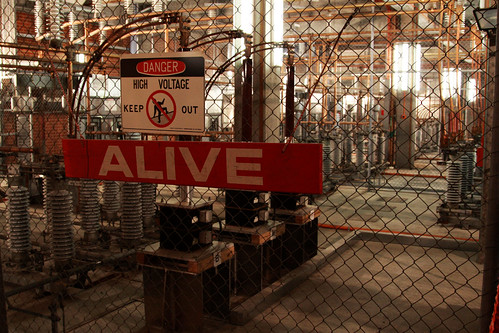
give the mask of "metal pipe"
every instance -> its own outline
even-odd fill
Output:
[[[5,293],[5,297],[10,297],[26,291],[41,287],[46,284],[65,279],[75,274],[86,272],[91,270],[95,270],[96,267],[114,262],[127,257],[136,253],[135,249],[131,250],[117,254],[95,262],[63,271],[56,275],[16,288],[10,290]],[[1,328],[0,324],[0,333],[2,333]]]
[[[5,68],[5,69],[9,68],[16,69],[31,71],[53,72],[59,72],[66,73],[68,69],[64,68],[58,68],[54,69],[49,66],[32,66],[14,65],[2,64],[1,63],[0,68]]]
[[[396,172],[383,172],[382,175],[396,176],[409,177],[417,177],[430,178],[441,179],[445,179],[448,178],[442,175],[434,175],[416,174],[412,174]]]
[[[0,147],[0,152],[5,152],[24,153],[34,153],[38,152],[38,149],[34,148],[15,147],[11,147],[7,146],[8,147],[3,146],[5,147]]]
[[[79,90],[82,80],[86,82],[91,73],[92,69],[101,58],[105,51],[113,44],[133,32],[140,29],[158,25],[162,23],[167,24],[177,22],[181,18],[175,13],[171,15],[165,14],[156,14],[152,17],[162,17],[162,21],[145,22],[141,25],[136,25],[141,21],[139,20],[125,24],[107,39],[105,43],[101,44],[94,52],[92,57],[83,70],[82,75],[75,88],[75,92],[80,91],[74,95],[75,97],[71,102],[71,106],[75,112],[75,123],[78,124],[78,113],[84,89]]]
[[[483,270],[482,298],[481,303],[481,333],[487,333],[491,319],[493,311],[498,278],[499,244],[496,239],[499,239],[499,205],[490,203],[487,207],[487,211],[485,223],[484,248],[485,256]],[[499,188],[499,53],[495,51],[495,58],[494,107],[492,111],[491,138],[491,144],[487,148],[490,153],[490,169],[488,179],[484,180],[488,182],[488,199],[496,197],[496,189]],[[499,44],[499,27],[496,27],[496,49]],[[499,15],[499,6],[497,12]]]
[[[11,43],[4,42],[0,42],[0,47],[19,49],[24,50],[37,51],[41,51],[57,53],[65,53],[67,49],[57,49],[49,47],[38,47],[30,45],[22,45]],[[25,55],[19,56],[5,55],[1,54],[0,58],[9,58],[22,60],[45,61],[49,62],[48,58],[33,57],[29,57]],[[120,59],[121,55],[112,53],[103,53],[102,55],[103,57]],[[79,49],[78,53],[91,56],[93,53],[88,51]],[[51,59],[52,63],[64,63],[67,61],[63,60]],[[84,37],[81,39],[85,39],[88,37]],[[114,68],[113,66],[108,68]],[[208,66],[207,69],[211,69]]]
[[[105,34],[106,31],[111,30],[116,30],[116,31],[125,27],[134,28],[139,28],[137,32],[134,34],[138,34],[145,35],[145,34],[157,32],[156,30],[142,30],[143,27],[139,24],[121,24],[123,25],[106,26],[102,26],[102,25],[98,28],[94,30],[91,31],[87,36],[83,36],[76,39],[72,42],[72,44],[76,44],[81,42],[89,37],[91,37],[95,35],[101,35],[100,40],[102,44],[106,40],[101,38],[103,34]],[[148,26],[154,26],[154,24],[152,24]],[[131,34],[128,35],[132,35],[132,32]]]
[[[28,310],[16,307],[13,306],[9,304],[8,307],[9,310],[11,310],[34,316],[39,317],[45,319],[52,320],[52,316],[45,315],[43,314]]]
[[[316,81],[309,91],[308,97],[306,101],[302,112],[291,134],[287,139],[283,148],[282,152],[284,153],[287,147],[292,140],[293,136],[297,129],[303,119],[305,113],[310,105],[312,97],[316,88],[320,81],[320,79],[324,74],[328,68],[328,64],[333,52],[331,52],[328,57],[325,64]],[[332,50],[335,50],[338,42],[339,42],[341,35],[359,10],[356,8],[352,14],[347,19],[339,33],[338,37],[333,45]]]
[[[391,6],[396,5],[400,5],[400,3],[396,1],[388,1],[386,2],[376,2],[357,4],[346,4],[341,6],[341,10],[360,8],[379,7]],[[326,6],[321,8],[315,7],[311,8],[299,9],[300,10],[295,9],[291,9],[284,12],[287,14],[296,13],[302,15],[306,12],[315,11],[319,12],[319,13],[323,12],[327,10],[338,10],[338,6]],[[410,0],[405,2],[404,1],[404,5],[416,4],[420,4],[439,3],[441,0]]]
[[[45,47],[41,47],[30,45],[21,45],[16,43],[4,42],[0,42],[0,47],[10,48],[21,49],[31,50],[38,51],[45,51],[46,49]],[[64,53],[66,49],[58,49],[49,47],[49,51]]]
[[[201,37],[189,43],[188,46],[192,49],[196,48],[207,43],[211,43],[210,44],[223,41],[230,40],[237,38],[241,38],[244,37],[244,33],[242,31],[238,30],[225,30],[217,32],[208,34]],[[217,36],[217,38],[212,39],[205,42],[206,38],[214,37]],[[224,34],[228,35],[225,37],[218,37],[219,36],[223,34]]]
[[[217,68],[218,67],[208,67],[207,69],[216,71],[215,75],[212,76],[206,85],[205,94],[206,98],[208,96],[209,92],[214,84],[220,82],[215,80],[228,68],[230,68],[232,63],[235,63],[237,67],[240,60],[246,57],[247,58],[250,56],[244,50],[238,52],[223,64]],[[268,46],[261,48],[257,49],[257,47],[267,45],[272,45],[273,43],[264,42],[256,45],[253,45],[250,54],[254,54],[271,50],[276,46]],[[233,84],[230,82],[223,82],[223,84]],[[231,68],[234,70],[234,67]]]
[[[473,210],[471,209],[452,208],[443,207],[439,207],[438,210],[440,212],[452,213],[459,214],[463,214],[467,216],[463,217],[467,220],[472,218]]]
[[[90,135],[113,135],[117,136],[129,134],[127,132],[115,131],[86,131],[85,134]],[[206,131],[205,134],[193,134],[190,136],[195,137],[209,136],[211,134],[233,135],[234,135],[234,131]],[[35,152],[36,150],[37,149],[26,148],[24,149],[28,150],[30,149],[34,151],[25,151],[28,152]],[[157,133],[145,133],[143,134],[157,135]],[[0,151],[2,151],[2,148],[11,148],[9,147],[0,147]]]
[[[383,11],[372,13],[365,13],[359,12],[357,16],[359,18],[366,18],[378,16],[384,16],[382,17],[393,16],[409,15],[422,14],[436,14],[440,13],[441,9],[419,9],[421,10],[407,11],[397,11],[389,12]],[[312,21],[330,21],[336,19],[344,19],[348,18],[349,13],[345,13],[343,14],[339,13],[328,16],[314,16],[309,18],[301,16],[291,16],[285,19],[284,22],[289,23],[294,23]]]
[[[233,131],[206,131],[206,134],[213,134],[217,135],[215,134],[226,135],[233,135],[236,133]]]
[[[57,323],[62,319],[58,317],[57,312],[57,305],[54,300],[49,306],[50,314],[51,315],[46,315],[36,312],[16,307],[12,306],[7,300],[8,308],[10,310],[11,310],[41,318],[50,320],[51,322],[52,333],[57,333],[58,331],[58,325]]]
[[[73,109],[69,106],[71,106],[71,102],[73,98],[73,61],[74,53],[72,49],[68,48],[66,56],[67,66],[67,86],[68,84],[67,90],[67,94],[68,116],[69,136],[72,137],[74,133],[74,127],[77,127],[77,124],[73,124],[72,120],[73,116]]]
[[[375,47],[374,24],[373,19],[370,23],[371,25],[370,29],[371,31],[370,38],[369,51],[370,61],[369,65],[368,86],[369,99],[368,100],[368,108],[367,112],[368,120],[368,138],[367,143],[368,147],[367,158],[367,173],[366,178],[370,184],[371,171],[371,167],[374,163],[373,148],[373,130],[374,122],[373,124],[374,110],[374,104],[373,100],[374,92],[373,76],[374,68],[374,53]],[[371,7],[371,12],[374,13],[375,8]]]
[[[377,229],[361,227],[357,227],[341,225],[318,224],[318,227],[323,228],[340,230],[351,231],[367,231],[377,233],[387,233],[395,235],[406,235],[418,237],[429,237],[437,239],[448,239],[465,241],[474,242],[478,242],[478,240],[473,238],[455,237],[447,235],[438,235],[423,233],[415,233],[403,231],[395,231],[384,229]]]
[[[194,26],[189,29],[192,31],[197,30],[201,31],[205,31],[209,29],[225,29],[233,27],[230,23],[222,23],[224,24],[212,25],[198,26]],[[153,33],[158,33],[158,30],[152,29],[144,29],[147,27],[137,27],[139,28],[123,37],[138,35],[145,35]],[[103,31],[112,30],[116,30],[125,25],[117,25],[115,26],[107,26],[103,28]],[[74,40],[71,44],[77,44],[82,42],[86,37],[81,37]],[[92,35],[98,34],[100,32],[100,28],[92,31]],[[176,31],[172,28],[168,28],[164,31]]]
[[[255,81],[255,85],[254,90],[255,98],[253,99],[255,116],[257,117],[257,128],[258,132],[256,133],[255,138],[251,137],[250,141],[255,141],[264,142],[264,124],[266,120],[264,119],[264,110],[266,82],[266,72],[265,53],[258,53],[254,55],[255,63],[254,71]],[[266,31],[265,14],[269,10],[268,6],[268,2],[261,1],[256,3],[255,2],[254,24],[254,33],[253,37],[255,43],[264,43],[266,38]]]
[[[157,12],[144,13],[140,13],[134,14],[131,7],[132,1],[130,0],[125,0],[124,2],[121,0],[119,2],[124,3],[125,11],[126,9],[129,20],[140,18],[146,18],[150,16],[156,16]],[[186,9],[179,9],[174,12],[181,13],[187,13],[191,15],[196,12],[206,13],[209,9],[220,9],[219,5],[211,5],[213,6],[202,7],[198,7]],[[94,23],[104,19],[105,18],[92,18],[94,19],[82,20],[76,20],[72,23],[73,25],[78,25],[88,23]],[[123,17],[119,16],[111,16],[107,17],[106,16],[105,20],[119,20]],[[232,8],[232,4],[224,4],[224,8],[228,9]],[[71,22],[67,22],[62,25],[62,28],[66,28],[67,26],[71,25]],[[105,1],[108,5],[113,2],[117,2],[119,1]],[[217,18],[213,18],[205,19],[210,21],[218,19]],[[232,16],[229,16],[227,18],[231,20]]]
[[[94,318],[95,317],[88,318],[88,319],[84,321],[69,327],[63,332],[73,332],[78,330],[79,328],[84,327],[90,323],[98,320],[118,310],[125,308],[129,305],[133,303],[138,302],[143,303],[143,300],[137,299],[130,299],[129,301],[123,304],[119,304],[114,307],[110,308],[109,307],[103,312],[98,314],[98,316]]]
[[[414,188],[408,189],[408,187],[406,186],[384,185],[370,185],[374,188],[380,190],[386,190],[400,192],[414,193]],[[442,189],[433,188],[425,187],[427,188],[420,187],[422,188],[417,188],[418,193],[438,193],[445,194],[447,190],[442,188]]]
[[[127,132],[117,131],[85,131],[85,134],[90,135],[123,135],[127,134]]]
[[[434,32],[436,33],[440,31],[440,28],[410,28],[401,30],[393,28],[388,28],[378,32],[379,35],[382,36],[386,34],[389,35],[393,33],[398,34],[409,32],[417,33],[421,34],[423,31],[425,36],[430,36],[429,32]],[[355,36],[349,38],[347,37],[343,38],[341,43],[339,45],[351,44],[355,45],[358,43],[353,43],[349,42],[357,38],[357,36],[364,35],[368,35],[371,33],[368,31],[353,31],[351,32],[347,32],[343,35],[348,36]],[[306,38],[315,37],[318,35],[317,34],[307,33],[299,35],[286,35],[285,37],[287,42],[297,40],[302,43]],[[320,34],[321,39],[317,39],[314,41],[320,42],[324,42],[326,39],[326,37],[332,37],[336,38],[339,33],[329,32],[325,32]],[[451,34],[455,33],[456,28],[450,28],[450,27],[446,29],[446,32]],[[473,41],[473,37],[461,37],[461,40]],[[376,43],[389,44],[390,42],[385,39],[379,41]],[[431,39],[424,39],[420,38],[416,41],[428,41]],[[309,21],[315,21],[312,16],[311,18],[308,18]],[[475,51],[479,53],[484,53],[484,51]],[[389,12],[379,12],[382,13],[391,13]],[[431,34],[432,36],[438,34]]]
[[[424,160],[435,161],[433,160],[438,161],[442,161],[442,158],[440,157],[429,157],[423,156],[419,156],[415,159],[418,160]]]
[[[339,121],[341,122],[337,122],[337,124],[342,125],[368,125],[369,123],[369,122],[351,121]],[[321,121],[303,121],[300,123],[307,124],[317,124]],[[323,121],[324,124],[336,124],[336,122],[332,121]]]
[[[21,60],[41,62],[48,62],[53,61],[51,62],[61,64],[65,63],[65,61],[63,60],[55,60],[51,58],[44,58],[41,56],[36,55],[30,56],[24,54],[22,55],[16,55],[0,54],[0,59],[9,60]],[[16,49],[22,49],[24,52],[25,48],[18,48]]]

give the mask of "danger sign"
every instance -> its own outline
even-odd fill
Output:
[[[199,134],[204,132],[204,59],[201,53],[183,52],[184,53],[143,54],[125,55],[120,59],[122,118],[122,127],[123,131],[164,134]]]

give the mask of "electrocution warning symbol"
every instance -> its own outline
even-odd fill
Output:
[[[150,95],[147,101],[146,105],[146,109],[147,115],[151,123],[155,126],[160,128],[164,128],[171,124],[175,118],[176,112],[176,103],[171,94],[166,91],[162,90],[157,90]]]

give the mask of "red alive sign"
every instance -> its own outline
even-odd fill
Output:
[[[65,167],[67,177],[136,182],[156,183],[265,191],[316,194],[322,193],[322,144],[290,144],[283,153],[284,144],[276,143],[243,143],[209,142],[150,141],[87,140],[65,139],[63,144]]]

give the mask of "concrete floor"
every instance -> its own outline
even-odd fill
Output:
[[[365,188],[355,188],[345,186],[331,196],[317,202],[322,212],[320,223],[357,228],[369,228],[376,231],[381,230],[395,232],[405,232],[417,235],[422,234],[440,236],[471,238],[478,238],[478,230],[457,228],[436,223],[438,219],[437,208],[442,203],[440,194],[434,193],[395,192],[386,190],[369,191]]]
[[[440,248],[436,246],[422,246],[409,240],[425,239],[446,240],[475,245],[478,239],[478,230],[457,228],[436,223],[438,216],[436,209],[442,202],[443,194],[436,191],[390,190],[385,186],[372,191],[365,187],[342,185],[333,194],[314,199],[322,213],[318,222],[326,226],[319,229],[319,256],[329,253],[324,265],[318,268],[302,283],[241,327],[214,320],[206,321],[206,331],[211,332],[445,332],[476,332],[479,328],[479,315],[482,278],[482,266],[476,263],[477,246]],[[97,270],[90,275],[93,280],[103,279],[97,286],[85,290],[70,288],[64,300],[65,314],[65,327],[68,332],[140,332],[145,325],[141,272],[104,272]],[[10,330],[14,332],[44,332],[50,330],[50,320],[9,311]],[[49,314],[47,309],[52,297],[40,297],[31,292],[10,299],[12,305]],[[360,232],[365,233],[373,232],[377,235],[388,235],[393,238],[366,239],[358,236]],[[341,251],[331,251],[331,246],[344,242]],[[394,233],[405,237],[406,242],[397,242]],[[214,192],[204,190],[199,193],[208,196],[217,196]],[[390,184],[401,180],[391,177]]]
[[[207,321],[205,332],[415,332],[476,332],[479,328],[481,277],[480,267],[473,262],[477,253],[384,243],[375,241],[353,240],[341,253],[331,256],[323,266],[296,288],[243,326],[238,326],[219,321]],[[145,324],[141,274],[123,273],[88,290],[70,289],[64,301],[66,330],[72,332],[141,332]],[[9,322],[12,332],[39,332],[50,331],[50,321],[9,311]],[[35,296],[31,294],[17,299],[11,303],[36,311],[48,308],[49,297],[23,303]],[[351,233],[343,231],[332,231],[328,238],[332,240],[349,237]]]
[[[206,322],[206,332],[444,332],[477,332],[479,328],[481,277],[480,267],[474,263],[476,253],[470,252],[394,244],[387,244],[375,241],[354,240],[341,254],[332,256],[325,265],[310,276],[305,282],[243,326],[232,325],[222,321],[210,320]],[[69,332],[141,332],[145,323],[143,315],[144,308],[141,298],[140,281],[129,280],[122,277],[93,289],[77,292],[72,298],[73,302],[83,302],[87,306],[80,308],[78,318],[69,318],[67,326]],[[328,239],[346,238],[350,233],[342,231],[333,231]],[[31,327],[24,327],[23,332],[38,332],[38,326],[31,323]],[[71,326],[71,322],[78,323]]]
[[[308,280],[243,327],[225,325],[212,331],[255,332],[443,332],[456,332],[460,331],[477,332],[479,328],[479,320],[481,277],[479,268],[469,260],[475,254],[459,251],[448,251],[437,249],[426,249],[416,246],[357,241],[352,246],[312,275]]]

